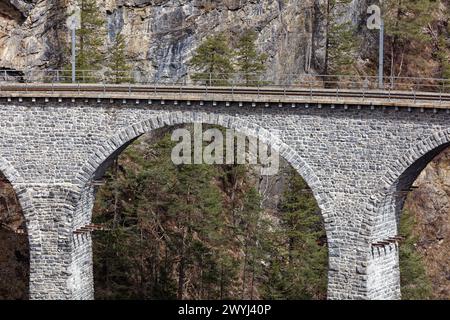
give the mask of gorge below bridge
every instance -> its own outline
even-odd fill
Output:
[[[16,191],[25,216],[30,252],[30,298],[35,299],[90,299],[94,298],[91,234],[73,232],[90,224],[95,192],[94,181],[100,178],[113,159],[138,137],[155,129],[182,124],[202,123],[222,126],[259,139],[269,145],[297,170],[310,187],[321,210],[327,235],[329,255],[328,299],[397,299],[401,298],[398,249],[398,221],[407,192],[419,174],[433,158],[450,145],[450,94],[349,90],[319,89],[221,88],[127,85],[9,84],[0,86],[0,169]]]

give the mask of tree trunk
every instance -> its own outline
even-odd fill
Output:
[[[323,74],[326,75],[328,75],[329,70],[328,66],[329,62],[329,42],[330,22],[330,18],[331,20],[330,11],[331,7],[330,4],[330,0],[327,0],[326,22],[326,38],[325,53],[324,70]],[[327,78],[325,78],[325,81],[327,81]]]
[[[180,249],[181,253],[180,265],[179,266],[178,284],[178,288],[177,299],[182,301],[184,292],[185,276],[185,267],[186,259],[185,246],[185,242],[187,235],[187,228],[185,228],[183,235],[182,244]]]

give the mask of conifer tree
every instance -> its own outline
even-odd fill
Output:
[[[277,247],[282,248],[277,254],[272,253],[267,276],[269,280],[265,285],[265,298],[274,299],[282,297],[286,299],[322,299],[326,296],[327,274],[327,249],[325,243],[325,234],[319,210],[313,196],[307,192],[308,186],[298,174],[294,174],[294,169],[290,168],[288,186],[283,195],[283,199],[280,205],[281,217],[281,227],[276,241]]]
[[[383,16],[385,20],[386,48],[386,52],[388,64],[387,67],[391,77],[405,76],[404,72],[406,64],[411,63],[415,64],[414,71],[422,64],[417,60],[420,56],[424,48],[431,45],[431,36],[424,31],[433,19],[434,14],[438,7],[438,2],[431,0],[419,0],[409,1],[385,0],[383,4]]]
[[[80,82],[95,82],[99,80],[95,71],[99,71],[101,68],[104,61],[104,56],[102,52],[102,47],[104,43],[105,35],[104,29],[105,21],[95,0],[78,0],[79,4],[81,17],[80,26],[76,33],[77,37],[76,50],[76,66],[77,70],[76,75],[76,80]],[[70,71],[70,65],[67,65],[65,69]],[[65,78],[70,80],[70,75],[66,74]]]
[[[430,279],[427,277],[421,256],[415,246],[418,239],[414,234],[413,230],[415,223],[414,216],[405,209],[400,218],[400,224],[399,233],[405,237],[400,246],[399,256],[400,270],[400,276],[402,299],[407,300],[416,300],[429,299],[431,298],[432,290]]]
[[[439,77],[443,79],[449,80],[450,78],[450,41],[448,37],[444,34],[442,34],[439,38],[438,42],[437,55],[436,53],[439,63]],[[446,92],[450,91],[450,88],[447,87],[450,86],[450,82],[446,81],[447,89],[446,87]]]
[[[359,45],[359,41],[355,34],[355,29],[350,22],[340,22],[341,17],[338,12],[342,7],[349,4],[352,0],[327,0],[325,9],[326,27],[325,62],[324,60],[324,75],[334,75],[347,74],[353,71],[356,52]],[[327,78],[328,81],[333,81],[338,80],[335,78]]]
[[[352,74],[355,70],[356,52],[359,44],[355,36],[355,29],[350,22],[344,22],[346,23],[335,24],[331,24],[328,37],[328,63],[327,72],[333,75],[345,75]]]
[[[207,38],[197,49],[190,62],[190,63],[197,71],[192,77],[193,80],[197,82],[212,86],[227,85],[231,76],[234,71],[234,68],[231,60],[232,58],[232,52],[229,47],[228,38],[223,34],[219,34]]]
[[[263,53],[258,53],[255,42],[256,42],[257,36],[254,31],[247,31],[239,40],[237,47],[237,58],[236,56],[238,70],[243,78],[245,86],[253,86],[257,85],[262,82],[258,80],[266,68],[265,63],[267,59],[267,55]]]
[[[97,298],[146,299],[174,299],[179,298],[202,299],[268,298],[323,297],[323,287],[316,288],[317,284],[326,281],[326,274],[318,280],[326,266],[326,259],[319,259],[324,254],[321,246],[315,245],[319,232],[314,226],[320,227],[308,213],[318,214],[309,200],[302,206],[302,198],[290,198],[285,195],[286,203],[296,204],[291,206],[283,204],[283,217],[279,227],[267,218],[261,207],[261,197],[252,182],[247,165],[174,165],[171,160],[171,151],[175,144],[166,133],[160,141],[150,144],[133,144],[122,154],[124,158],[106,173],[109,182],[98,191],[96,205],[94,209],[94,223],[107,223],[111,230],[94,236],[94,267]],[[303,184],[296,187],[292,184],[289,190],[296,192]],[[305,214],[295,215],[296,210]]]
[[[131,74],[131,68],[126,59],[126,50],[125,39],[123,35],[119,32],[115,37],[113,42],[109,51],[108,64],[107,66],[108,70],[106,74],[107,81],[111,83],[117,84],[124,83],[129,83],[133,81]]]
[[[443,79],[450,80],[450,3],[444,14],[443,25],[438,28],[438,34],[436,48],[436,55],[439,62],[439,77]],[[450,92],[450,88],[446,87],[446,92]],[[448,86],[450,85],[447,80],[446,85]]]

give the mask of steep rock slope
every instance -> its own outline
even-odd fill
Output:
[[[283,78],[282,74],[290,74],[310,72],[319,72],[323,69],[325,38],[324,0],[221,0],[217,1],[203,0],[97,0],[106,20],[105,27],[106,34],[105,45],[113,39],[119,31],[127,38],[128,58],[134,68],[155,79],[167,78],[175,79],[186,73],[189,68],[187,64],[193,52],[207,35],[225,31],[234,40],[246,29],[255,29],[258,33],[258,48],[269,55],[268,74],[278,78]],[[0,68],[7,68],[23,71],[27,69],[61,68],[64,63],[64,57],[69,38],[65,21],[75,2],[71,0],[2,0],[0,8]],[[350,19],[359,26],[365,15],[365,1],[355,1],[345,8],[345,19]]]

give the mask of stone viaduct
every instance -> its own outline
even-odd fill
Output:
[[[93,299],[92,251],[90,234],[73,234],[74,230],[90,222],[95,192],[92,181],[100,177],[111,160],[135,139],[143,134],[162,127],[198,122],[223,126],[260,139],[269,145],[294,167],[310,186],[322,212],[328,240],[329,254],[328,299],[400,299],[398,244],[394,241],[382,245],[378,243],[397,235],[397,225],[405,194],[421,171],[431,159],[450,144],[450,106],[435,108],[406,101],[390,106],[382,101],[347,101],[340,99],[330,102],[306,101],[288,102],[264,96],[253,97],[203,96],[100,95],[96,94],[4,92],[0,92],[0,169],[16,190],[26,219],[30,251],[30,298],[35,299]]]

